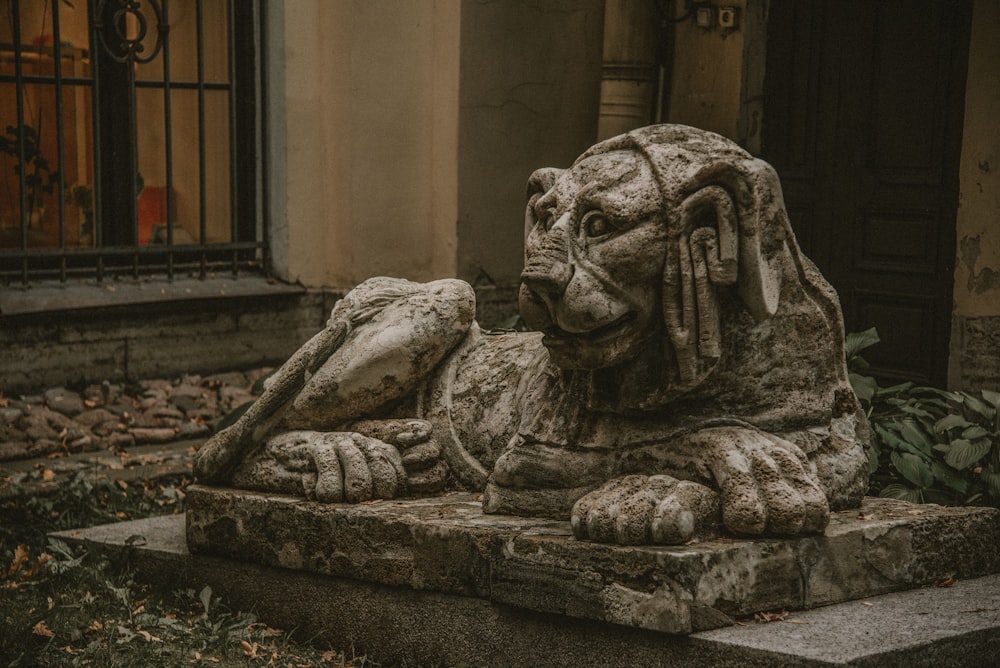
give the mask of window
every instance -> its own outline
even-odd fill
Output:
[[[260,0],[0,0],[0,215],[0,279],[4,282],[76,275],[103,277],[105,273],[194,272],[202,276],[222,264],[234,271],[264,262],[261,197],[260,122]]]

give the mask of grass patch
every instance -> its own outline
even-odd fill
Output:
[[[167,590],[136,582],[130,568],[48,537],[47,532],[184,511],[186,478],[176,477],[138,484],[121,481],[91,484],[81,472],[49,496],[19,496],[0,504],[0,666],[373,666],[365,657],[295,639],[285,630],[270,628],[249,612],[232,610],[207,587],[199,591],[191,589]]]

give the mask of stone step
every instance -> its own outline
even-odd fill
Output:
[[[129,559],[142,577],[171,586],[200,587],[207,585],[237,608],[254,610],[268,623],[339,647],[350,643],[373,659],[388,664],[450,665],[655,666],[993,666],[1000,655],[1000,575],[964,576],[900,592],[869,596],[803,611],[771,612],[761,624],[749,616],[727,627],[684,635],[650,630],[571,615],[535,610],[502,600],[501,587],[482,595],[441,591],[455,569],[423,574],[438,583],[430,588],[415,580],[385,585],[394,564],[387,553],[382,577],[372,561],[367,567],[366,580],[309,571],[308,556],[284,547],[284,557],[303,560],[296,569],[238,559],[188,551],[183,515],[112,524],[54,534],[60,538]],[[883,568],[899,558],[897,569],[935,560],[914,561],[912,550],[926,548],[930,535],[941,530],[951,513],[979,516],[986,543],[996,543],[997,529],[986,526],[997,511],[919,506],[934,516],[876,517],[870,504],[846,519],[847,524],[870,523],[867,529],[855,529],[884,551]],[[396,517],[417,512],[426,515],[422,538],[439,548],[447,545],[448,531],[432,519],[445,502],[470,503],[459,494],[459,499],[384,502],[365,506],[332,506],[358,522],[366,510],[397,506]],[[547,534],[543,531],[508,542],[512,554],[535,555],[535,566],[545,559],[546,539],[559,539],[557,526]],[[976,558],[950,536],[940,547],[955,549],[940,560],[959,568],[972,559],[988,564],[997,556],[991,547]],[[414,536],[414,525],[396,522],[396,566],[414,556],[406,547],[406,535]],[[255,528],[260,537],[271,534],[279,546],[285,525],[263,524]],[[441,557],[461,560],[469,544],[456,541]],[[327,551],[329,564],[343,556],[332,543]],[[228,520],[234,527],[252,520],[234,513]],[[663,555],[681,548],[639,548]],[[783,588],[776,571],[765,582]],[[856,564],[875,555],[871,552],[854,555]],[[545,594],[559,598],[558,589],[549,587]],[[489,573],[467,575],[493,581]],[[853,567],[844,563],[843,572],[848,578]],[[506,517],[511,524],[532,521]],[[624,571],[623,566],[604,566],[612,571]],[[300,501],[285,505],[315,505]],[[611,548],[608,554],[629,548]]]
[[[476,597],[540,612],[555,613],[670,633],[688,633],[732,624],[732,620],[764,610],[799,610],[916,587],[951,578],[967,578],[1000,572],[1000,556],[993,544],[1000,531],[1000,510],[984,508],[949,508],[868,497],[861,508],[834,514],[824,535],[785,539],[717,539],[681,546],[618,546],[575,540],[566,521],[484,514],[476,495],[460,493],[436,498],[384,501],[354,505],[310,503],[301,498],[195,485],[187,488],[188,544],[192,551],[381,584]]]

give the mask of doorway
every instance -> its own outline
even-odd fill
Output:
[[[768,21],[762,157],[775,166],[781,178],[791,222],[804,252],[813,259],[840,295],[847,332],[876,327],[883,342],[865,352],[874,374],[887,383],[908,380],[942,387],[946,385],[952,301],[959,163],[972,0],[944,3],[937,0],[833,1],[771,0]]]

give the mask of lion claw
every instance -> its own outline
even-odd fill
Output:
[[[720,514],[720,502],[718,494],[702,484],[681,480],[665,475],[630,475],[610,481],[576,501],[571,514],[571,525],[576,538],[627,545],[650,544],[681,544],[696,538],[704,538],[715,534]]]

